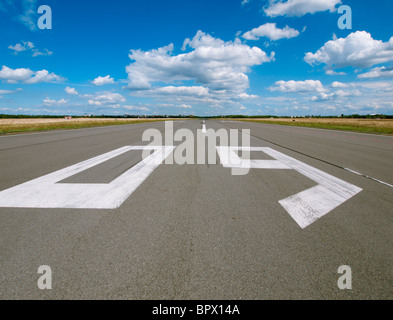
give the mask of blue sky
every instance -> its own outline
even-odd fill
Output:
[[[216,115],[227,114],[265,115],[324,115],[393,113],[393,23],[391,17],[393,3],[389,0],[368,1],[356,0],[211,0],[186,1],[168,0],[135,1],[131,0],[95,1],[49,0],[0,0],[0,113],[13,114],[93,115],[154,114]],[[41,15],[36,12],[41,5],[49,5],[52,11],[52,29],[38,29],[37,22]],[[342,4],[352,8],[352,29],[340,29],[337,24],[341,15],[337,10]]]

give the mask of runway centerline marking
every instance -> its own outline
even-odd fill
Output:
[[[207,133],[207,131],[205,121],[203,121],[202,129],[202,133]]]
[[[294,170],[316,182],[318,185],[282,200],[279,201],[280,205],[284,208],[302,229],[307,227],[342,204],[363,190],[362,189],[293,158],[286,155],[273,149],[264,147],[216,147],[222,163],[224,167],[233,168],[276,169]],[[277,160],[258,160],[242,159],[235,153],[238,151],[246,152],[261,151]]]

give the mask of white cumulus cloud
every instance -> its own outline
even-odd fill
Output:
[[[362,94],[359,89],[349,91],[345,91],[340,89],[341,90],[334,91],[336,92],[328,93],[321,92],[316,96],[311,97],[311,101],[317,102],[322,101],[334,100],[338,101],[342,101],[343,98],[351,97],[356,96],[361,96]]]
[[[290,80],[292,81],[284,81],[283,80],[275,82],[275,86],[269,88],[270,91],[278,91],[288,93],[296,93],[317,92],[324,92],[325,90],[324,86],[322,84],[319,80],[314,80],[296,81]]]
[[[10,94],[15,92],[12,90],[0,90],[0,95],[3,94]]]
[[[325,64],[329,70],[338,69],[351,66],[351,67],[366,68],[379,64],[393,61],[393,36],[387,43],[379,40],[374,40],[370,34],[364,31],[358,31],[353,33],[352,33],[345,38],[334,39],[325,43],[316,53],[308,52],[305,57],[305,61],[311,65],[320,64]]]
[[[256,99],[260,97],[257,95],[250,95],[246,93],[243,93],[239,94],[238,98],[243,99]]]
[[[37,30],[37,8],[38,10],[37,0],[20,0],[23,12],[17,17],[17,21],[18,20],[32,31]]]
[[[298,17],[303,16],[309,13],[313,14],[317,12],[327,11],[334,12],[336,11],[336,5],[342,3],[341,0],[286,0],[288,1],[280,0],[269,0],[268,5],[264,9],[265,14],[270,17],[285,16],[296,16]]]
[[[14,45],[10,45],[8,48],[13,51],[15,55],[21,52],[27,51],[31,52],[33,57],[42,56],[49,56],[53,54],[53,52],[48,50],[49,49],[44,49],[41,51],[35,47],[35,46],[32,42],[28,41],[27,42],[23,41],[20,43],[18,43]]]
[[[201,86],[177,86],[179,87],[171,86],[167,86],[165,87],[161,87],[151,91],[156,94],[169,95],[191,96],[206,96],[210,93],[208,89]]]
[[[59,76],[53,73],[50,73],[46,70],[42,70],[40,71],[34,72],[34,75],[29,79],[28,79],[25,81],[24,82],[28,84],[34,84],[44,82],[52,82],[61,81],[64,79]]]
[[[53,54],[53,52],[48,50],[49,49],[45,49],[42,51],[37,50],[39,49],[35,49],[31,50],[33,51],[32,55],[33,57],[42,56],[49,56]]]
[[[124,106],[124,108],[128,110],[141,111],[149,111],[150,109],[146,107],[132,106]]]
[[[368,72],[361,74],[360,73],[357,77],[360,79],[364,79],[383,78],[393,78],[393,68],[381,67],[378,67],[374,68]]]
[[[346,88],[350,85],[340,82],[336,81],[334,82],[330,85],[334,88]]]
[[[66,93],[72,95],[78,95],[78,93],[75,88],[67,87],[66,86],[65,91]]]
[[[131,50],[130,57],[133,61],[126,69],[129,81],[128,88],[134,90],[150,90],[153,84],[158,82],[169,83],[192,80],[206,88],[210,91],[221,91],[244,92],[249,86],[249,80],[247,74],[252,66],[259,65],[274,60],[274,52],[269,56],[258,47],[251,47],[241,43],[240,40],[227,42],[204,33],[199,30],[193,39],[185,39],[183,49],[191,48],[191,51],[183,54],[173,55],[174,44],[161,48],[148,51],[136,50]]]
[[[68,103],[68,100],[62,99],[58,100],[54,100],[47,97],[47,98],[43,100],[44,104],[47,105],[63,105]]]
[[[333,70],[327,70],[326,73],[327,75],[334,76],[342,76],[347,74],[344,72],[337,72]]]
[[[17,45],[10,45],[8,48],[11,50],[15,51],[15,53],[21,52],[34,48],[34,44],[32,42],[28,41],[27,42],[23,41],[20,43],[15,44]]]
[[[20,89],[14,90],[0,90],[0,99],[3,98],[2,95],[15,93],[15,92],[23,90],[19,88]]]
[[[50,73],[46,70],[37,71],[33,71],[27,68],[12,69],[4,65],[0,71],[0,79],[9,83],[15,83],[22,82],[28,84],[34,84],[44,82],[55,82],[64,80],[65,79],[53,73]]]
[[[120,103],[125,102],[126,100],[123,96],[117,93],[109,92],[105,92],[103,93],[97,94],[93,96],[89,95],[86,97],[89,97],[88,104],[92,106],[93,106],[116,105]]]
[[[100,76],[93,80],[92,83],[93,84],[96,86],[100,86],[109,84],[113,84],[114,83],[114,79],[109,76],[111,75],[106,75],[108,76],[102,77]]]
[[[277,27],[276,23],[267,23],[257,28],[255,28],[248,32],[244,33],[242,37],[247,40],[257,40],[262,37],[266,37],[273,41],[279,40],[284,38],[288,39],[296,37],[300,34],[300,32],[288,26],[282,29],[278,28]]]

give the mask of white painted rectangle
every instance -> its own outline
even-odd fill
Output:
[[[79,163],[63,169],[0,192],[0,207],[35,208],[68,208],[91,209],[114,209],[119,207],[140,185],[165,159],[174,149],[174,146],[160,147],[132,146],[126,146],[88,160]],[[132,150],[148,150],[155,150],[152,154],[143,160],[123,174],[108,184],[65,184],[59,182],[65,179]]]

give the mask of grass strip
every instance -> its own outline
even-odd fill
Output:
[[[388,123],[387,120],[382,122],[374,121],[370,124],[357,121],[358,122],[348,123],[323,122],[315,121],[316,122],[309,121],[293,120],[289,121],[273,120],[265,120],[243,119],[235,119],[238,121],[243,121],[259,123],[263,123],[288,126],[305,127],[326,129],[333,130],[347,131],[363,133],[378,134],[382,134],[393,135],[393,121],[390,119]],[[385,125],[380,125],[382,123]]]
[[[49,123],[40,123],[18,124],[0,124],[0,134],[4,135],[7,134],[12,134],[33,132],[37,131],[60,130],[68,130],[84,128],[95,127],[109,126],[116,125],[124,125],[153,122],[166,121],[169,119],[153,119],[151,120],[112,121],[83,121],[85,122],[69,121],[70,122],[65,121]]]

